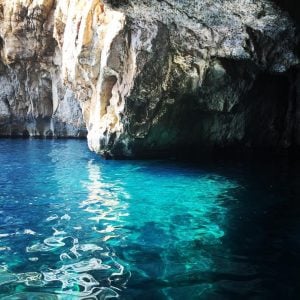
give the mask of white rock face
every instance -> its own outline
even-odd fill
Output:
[[[287,78],[293,76],[293,83],[298,80],[294,70],[299,61],[295,51],[298,41],[294,24],[289,16],[268,0],[216,1],[176,0],[119,1],[79,0],[19,0],[9,1],[1,0],[0,5],[1,66],[0,71],[0,135],[28,133],[32,135],[83,136],[87,127],[89,147],[98,153],[111,157],[164,155],[178,149],[199,149],[216,146],[221,147],[238,145],[279,147],[294,144],[291,132],[298,132],[291,124],[299,124],[296,114],[284,114],[293,99],[285,99],[278,91],[284,89],[284,93],[290,94],[295,87]],[[262,111],[264,115],[260,128],[254,120]]]
[[[58,46],[61,53],[61,69],[63,82],[73,90],[82,104],[85,119],[89,132],[88,139],[90,148],[96,151],[100,151],[99,142],[104,131],[108,128],[113,127],[113,130],[117,132],[122,130],[117,106],[110,108],[108,107],[113,105],[113,87],[116,83],[118,73],[109,66],[108,60],[113,50],[111,48],[114,40],[125,25],[125,16],[123,13],[116,11],[104,6],[100,1],[82,1],[58,2],[55,14],[54,36],[58,42]]]

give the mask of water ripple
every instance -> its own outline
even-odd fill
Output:
[[[1,299],[67,299],[106,299],[122,297],[130,287],[137,291],[141,286],[152,289],[151,283],[162,283],[158,296],[168,298],[174,294],[172,283],[176,282],[179,274],[192,277],[218,268],[220,261],[216,255],[222,248],[222,240],[226,234],[227,207],[223,203],[235,200],[226,195],[228,190],[236,188],[236,184],[223,177],[212,174],[201,174],[179,169],[153,168],[149,165],[130,163],[119,163],[115,167],[90,157],[89,153],[74,154],[74,149],[62,143],[60,147],[42,149],[49,154],[41,156],[40,149],[28,150],[24,167],[23,173],[18,175],[24,181],[17,181],[17,188],[14,180],[5,184],[5,195],[0,214],[0,259],[5,263],[5,267],[0,268],[0,295]],[[197,290],[199,293],[211,288],[211,284],[201,283]],[[16,158],[15,164],[23,166],[23,163]],[[141,294],[137,292],[136,299],[140,298]]]

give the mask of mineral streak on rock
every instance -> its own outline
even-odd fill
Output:
[[[111,157],[157,156],[181,150],[191,150],[196,156],[198,151],[219,147],[281,148],[300,145],[299,52],[299,36],[296,25],[289,15],[274,3],[267,0],[202,0],[123,0],[73,0],[1,0],[0,7],[1,64],[0,69],[0,135],[62,136],[83,136],[87,128],[89,147],[98,153]]]

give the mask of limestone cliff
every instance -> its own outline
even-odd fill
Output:
[[[0,6],[1,65],[0,72],[0,135],[16,135],[83,136],[87,127],[89,148],[106,156],[157,156],[175,151],[192,149],[195,153],[204,149],[235,146],[279,148],[300,145],[300,110],[299,35],[295,22],[277,4],[267,0],[202,0],[122,0],[101,1],[97,0],[1,0]]]
[[[0,1],[0,43],[1,51],[0,74],[0,134],[6,136],[57,136],[64,137],[73,136],[78,137],[87,135],[81,112],[80,104],[75,97],[74,92],[65,85],[61,79],[61,61],[53,31],[54,27],[55,1],[45,0],[20,0],[13,1]]]

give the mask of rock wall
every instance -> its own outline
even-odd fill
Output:
[[[108,0],[103,2],[99,0],[19,0],[9,1],[1,0],[0,5],[1,64],[0,69],[0,135],[83,136],[87,127],[89,148],[107,157],[139,157],[159,156],[180,151],[188,151],[195,154],[217,148],[240,147],[277,149],[300,145],[300,111],[299,32],[292,18],[275,3],[265,0],[254,1],[250,0],[159,0]]]
[[[66,86],[61,79],[61,61],[60,54],[57,50],[57,43],[53,35],[55,9],[56,1],[44,0],[16,0],[12,1],[0,1],[0,43],[1,51],[0,74],[0,136],[16,136],[77,137],[86,136],[86,127],[82,117],[81,109],[73,91]]]

